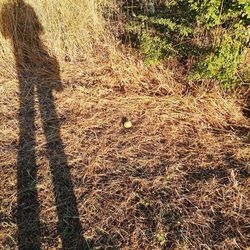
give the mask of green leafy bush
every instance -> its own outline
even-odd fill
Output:
[[[216,79],[225,87],[230,87],[235,85],[238,81],[238,69],[241,63],[244,59],[244,54],[249,42],[250,1],[246,0],[229,0],[225,1],[221,0],[172,0],[163,2],[161,1],[143,1],[144,3],[150,3],[151,9],[147,7],[143,8],[142,1],[133,6],[132,12],[134,17],[130,21],[128,25],[130,32],[134,34],[138,38],[141,50],[145,57],[146,64],[155,64],[164,58],[176,57],[183,62],[192,55],[196,60],[196,64],[189,76],[196,80],[205,79]]]
[[[190,75],[194,78],[198,80],[203,78],[216,79],[220,81],[226,88],[234,86],[238,80],[238,68],[240,64],[244,59],[244,51],[245,38],[244,31],[240,25],[238,28],[235,28],[235,33],[231,35],[228,31],[220,37],[218,42],[218,46],[214,48],[212,53],[207,57],[204,60],[198,61],[196,70]]]

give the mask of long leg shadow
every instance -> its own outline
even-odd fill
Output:
[[[35,135],[35,109],[34,105],[35,93],[37,94],[45,136],[47,141],[46,148],[47,156],[49,160],[52,175],[58,218],[58,231],[62,241],[63,249],[89,249],[87,243],[84,239],[72,183],[68,164],[60,134],[60,125],[56,110],[54,98],[52,93],[53,89],[60,90],[61,86],[58,61],[53,57],[50,56],[40,38],[43,28],[39,21],[33,8],[22,0],[17,0],[5,4],[2,8],[1,13],[1,31],[3,35],[11,40],[13,47],[19,83],[20,98],[19,121],[20,134],[19,139],[19,148],[17,162],[17,199],[18,205],[17,214],[18,236],[18,245],[19,249],[41,249],[41,233],[39,217],[39,206],[38,195],[36,186],[37,172],[35,149],[36,142]]]

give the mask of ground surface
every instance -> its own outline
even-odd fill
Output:
[[[92,80],[77,81],[63,81],[64,89],[52,96],[44,94],[42,101],[38,99],[38,90],[35,91],[35,114],[25,113],[27,121],[32,115],[36,123],[34,129],[36,141],[30,148],[30,153],[20,148],[33,140],[20,142],[20,132],[25,130],[20,124],[20,93],[18,82],[2,81],[0,87],[0,146],[1,197],[0,218],[1,222],[0,249],[18,249],[18,234],[22,229],[26,233],[28,227],[32,227],[35,221],[20,219],[25,208],[20,209],[24,189],[19,184],[25,182],[18,169],[25,172],[25,165],[32,158],[30,154],[35,153],[37,174],[29,173],[25,175],[33,189],[37,191],[37,207],[33,206],[34,193],[24,201],[27,210],[26,215],[32,216],[32,210],[37,209],[36,214],[40,219],[40,231],[36,232],[41,249],[61,249],[66,234],[74,249],[74,235],[57,228],[57,221],[65,221],[71,225],[71,219],[67,218],[78,213],[85,239],[90,247],[96,249],[245,249],[250,245],[249,230],[250,225],[249,210],[249,171],[250,166],[249,131],[249,122],[231,97],[224,97],[217,93],[163,95],[158,97],[147,93],[140,94],[133,92],[121,93],[114,88],[93,84],[94,75]],[[120,122],[125,115],[133,124],[132,128],[126,130]],[[49,150],[51,146],[60,145],[57,149]],[[60,207],[65,207],[63,216]],[[76,204],[72,200],[75,194]],[[24,244],[31,244],[24,240]],[[52,113],[51,107],[55,109]]]

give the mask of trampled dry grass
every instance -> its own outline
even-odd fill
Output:
[[[148,69],[134,57],[123,54],[115,45],[108,48],[106,43],[100,44],[81,57],[66,63],[62,51],[56,53],[53,43],[47,45],[59,59],[63,89],[61,92],[54,91],[56,111],[60,125],[60,133],[71,176],[79,214],[84,236],[91,249],[246,249],[250,246],[249,229],[250,225],[249,210],[250,143],[249,120],[242,114],[242,103],[237,96],[223,94],[215,88],[206,91],[205,87],[198,87],[187,94],[183,83],[175,81],[175,73],[162,67]],[[20,149],[20,129],[19,124],[20,92],[16,74],[16,68],[11,58],[8,67],[2,67],[2,79],[0,85],[0,167],[1,174],[0,241],[0,249],[17,249],[18,206],[17,179],[17,156]],[[46,145],[52,142],[56,138],[45,138],[44,123],[38,98],[35,97],[35,122],[36,142],[35,147],[37,167],[36,185],[38,193],[39,211],[41,231],[41,249],[62,249],[62,243],[57,228],[58,214],[57,209],[58,204],[54,195],[53,178]],[[122,126],[121,121],[124,115],[132,121],[133,127],[127,130]],[[10,49],[9,43],[1,39],[3,47]],[[79,3],[89,3],[84,1],[72,1]],[[48,121],[55,118],[47,116]],[[6,51],[1,58],[6,58]]]

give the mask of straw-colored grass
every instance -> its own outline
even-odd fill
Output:
[[[32,6],[44,28],[43,41],[46,45],[50,54],[56,56],[60,65],[63,91],[54,93],[57,114],[61,124],[60,132],[69,166],[84,236],[91,249],[245,249],[250,245],[249,230],[249,197],[250,153],[249,121],[242,113],[242,101],[235,95],[226,95],[214,86],[210,88],[203,86],[196,87],[176,79],[178,68],[171,69],[161,66],[151,69],[144,66],[139,57],[119,46],[109,29],[111,22],[103,17],[103,11],[116,12],[117,8],[112,0],[98,0],[94,1],[80,0],[31,0],[26,2]],[[16,170],[19,145],[19,131],[18,116],[20,104],[18,80],[11,42],[0,35],[0,172],[1,176],[0,189],[0,249],[17,249],[17,175]],[[41,249],[62,249],[60,237],[57,231],[58,218],[52,180],[52,175],[46,150],[46,143],[37,97],[35,102],[36,114],[36,157],[38,171],[36,180],[40,205],[41,237]],[[123,117],[127,117],[133,124],[132,128],[126,130],[121,123]],[[1,5],[9,1],[0,0]]]

